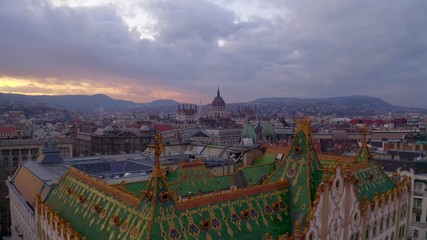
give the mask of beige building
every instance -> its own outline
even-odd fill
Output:
[[[196,130],[190,135],[188,140],[193,143],[202,144],[207,144],[223,146],[231,146],[238,147],[241,142],[241,135],[242,129],[238,128],[225,129],[219,128],[212,128],[210,129],[200,129]]]
[[[44,148],[44,143],[42,140],[28,139],[22,139],[18,140],[0,140],[0,165],[4,170],[8,169],[13,170],[17,167],[19,163],[24,162],[28,160],[34,160],[38,158]],[[57,147],[60,152],[61,157],[65,158],[69,158],[73,156],[73,146],[72,141],[60,138],[56,138]]]

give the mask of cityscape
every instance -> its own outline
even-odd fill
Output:
[[[353,0],[295,1],[190,0],[186,1],[128,0],[119,1],[99,0],[78,1],[74,0],[2,0],[0,4],[0,192],[0,239],[15,240],[180,239],[349,240],[394,240],[427,239],[427,75],[425,69],[427,42],[426,16],[427,4],[421,1],[400,1],[380,0],[370,3]]]
[[[0,155],[2,170],[2,233],[11,235],[13,239],[147,239],[191,239],[195,238],[220,239],[402,239],[415,233],[420,235],[425,232],[423,215],[427,161],[426,114],[424,109],[402,108],[398,111],[368,115],[376,110],[365,102],[372,98],[358,96],[355,105],[341,115],[307,115],[307,111],[318,108],[316,103],[305,103],[293,109],[288,111],[276,111],[279,107],[277,99],[260,103],[242,103],[229,107],[219,88],[210,105],[173,102],[174,108],[166,104],[152,108],[86,112],[51,108],[41,103],[17,103],[16,97],[2,105],[6,109],[0,116],[1,126]],[[353,111],[363,109],[365,114],[354,116]],[[335,205],[325,204],[332,199]],[[345,221],[346,217],[354,220]]]

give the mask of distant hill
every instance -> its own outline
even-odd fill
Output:
[[[287,98],[262,98],[252,101],[251,104],[256,104],[262,106],[268,106],[272,108],[280,109],[284,112],[297,111],[303,114],[310,115],[315,115],[319,113],[324,114],[334,114],[350,116],[353,115],[367,115],[386,114],[389,112],[397,113],[414,112],[427,112],[427,110],[425,109],[397,106],[390,104],[379,98],[366,96],[348,96],[344,97],[335,97],[311,99]]]
[[[333,97],[329,98],[317,99],[321,102],[323,102],[341,106],[354,107],[380,107],[382,108],[386,107],[390,107],[394,106],[386,102],[379,98],[366,96],[349,96],[347,97]]]
[[[0,93],[0,104],[11,104],[34,105],[42,105],[53,108],[69,110],[82,111],[86,112],[99,110],[112,111],[137,108],[153,108],[178,106],[174,100],[158,100],[148,103],[136,103],[131,101],[119,100],[113,99],[106,95],[101,94],[91,95],[70,95],[48,96],[36,96],[17,94],[8,94]]]
[[[282,103],[287,104],[308,103],[326,103],[340,106],[355,107],[369,106],[384,107],[388,107],[392,106],[392,105],[384,101],[379,98],[366,96],[349,96],[345,97],[335,97],[325,98],[311,99],[289,98],[264,98],[256,99],[250,103],[257,104],[267,104]]]

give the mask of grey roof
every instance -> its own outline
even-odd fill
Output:
[[[130,172],[135,172],[151,170],[152,166],[142,163],[134,161],[125,160],[119,161],[107,161],[100,160],[96,161],[84,162],[80,161],[76,163],[71,163],[73,166],[81,170],[90,174],[120,174]]]
[[[42,181],[47,183],[50,184],[52,183],[65,174],[68,169],[67,165],[62,163],[60,164],[51,164],[47,165],[39,163],[35,161],[28,161],[23,163],[22,162],[22,166],[29,170],[32,173],[38,178]]]

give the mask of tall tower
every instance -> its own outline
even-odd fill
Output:
[[[226,115],[226,106],[225,102],[221,96],[220,95],[220,91],[218,86],[218,88],[217,95],[212,102],[211,107],[211,117],[216,118],[224,118]]]

